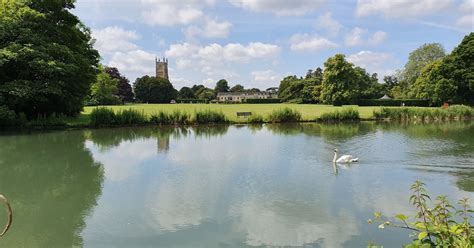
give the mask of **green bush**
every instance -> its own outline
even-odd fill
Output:
[[[268,121],[271,122],[295,122],[300,121],[302,116],[301,113],[296,110],[295,110],[288,108],[284,108],[282,109],[278,109],[273,111],[268,117]]]
[[[100,108],[94,108],[91,113],[90,116],[90,123],[92,126],[96,126],[111,125],[115,124],[115,113],[112,109],[103,107],[98,107]]]
[[[254,115],[252,115],[247,119],[248,123],[263,123],[264,121],[264,120],[263,116],[256,114]]]
[[[171,123],[169,116],[166,112],[160,111],[160,112],[152,114],[150,118],[150,122],[157,125],[167,125]]]
[[[7,107],[2,105],[1,107],[0,105],[0,127],[6,127],[15,126],[17,123],[17,116],[13,110],[11,110]]]
[[[118,111],[115,115],[115,119],[114,124],[121,125],[143,124],[147,123],[147,119],[144,113],[137,110],[131,109],[126,110]]]
[[[447,200],[446,196],[438,196],[434,204],[430,206],[431,199],[425,188],[425,184],[417,180],[411,187],[412,193],[409,201],[416,209],[417,213],[412,219],[400,213],[390,219],[383,219],[381,212],[375,212],[375,220],[369,219],[368,224],[377,223],[379,228],[392,227],[405,229],[413,232],[412,237],[414,237],[413,242],[404,247],[471,247],[474,243],[473,227],[470,222],[473,212],[469,204],[467,197],[458,201],[459,209],[457,209]],[[373,244],[369,247],[376,247]],[[393,222],[391,219],[397,219]]]
[[[177,99],[176,102],[179,103],[197,103],[204,104],[208,103],[208,100],[204,99]]]
[[[62,114],[56,114],[54,113],[50,115],[40,115],[35,119],[30,120],[27,122],[27,126],[30,127],[40,128],[55,127],[62,127],[67,125],[66,118],[66,116]]]
[[[247,99],[243,102],[250,104],[264,104],[281,103],[282,101],[283,100],[276,98],[268,98],[266,99]]]
[[[408,120],[420,120],[424,121],[435,120],[444,120],[461,119],[472,118],[474,115],[474,109],[468,106],[460,105],[453,105],[446,109],[440,108],[406,108],[408,107],[400,108],[391,108],[383,107],[378,110],[374,110],[373,114],[374,118],[381,119]]]
[[[151,123],[159,125],[186,125],[191,123],[191,116],[189,113],[182,111],[176,110],[170,113],[169,113],[162,111],[159,112],[151,115],[150,120]]]
[[[316,120],[331,122],[332,121],[343,121],[356,120],[360,120],[360,117],[359,112],[357,109],[350,107],[340,109],[332,112],[324,113]]]
[[[356,105],[363,106],[402,106],[403,104],[406,106],[414,106],[425,107],[429,106],[429,100],[409,99],[360,99],[355,102]]]
[[[207,124],[224,123],[228,122],[228,121],[224,113],[208,110],[200,110],[196,112],[195,111],[194,121],[198,124]]]

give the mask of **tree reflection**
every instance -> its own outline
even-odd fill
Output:
[[[0,189],[11,201],[14,212],[14,221],[11,231],[0,241],[3,247],[62,247],[81,246],[83,242],[80,234],[85,226],[85,218],[96,204],[96,200],[101,193],[103,178],[103,171],[101,165],[94,162],[91,154],[84,146],[85,139],[82,132],[71,131],[59,133],[48,133],[28,135],[14,135],[0,138]]]

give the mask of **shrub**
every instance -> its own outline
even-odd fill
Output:
[[[204,99],[177,99],[176,102],[179,103],[197,103],[204,104],[208,103],[208,100]]]
[[[440,120],[459,119],[472,118],[474,115],[474,109],[468,106],[460,105],[453,105],[446,109],[438,108],[389,108],[383,107],[378,110],[374,110],[373,114],[374,118],[380,119],[389,118],[387,119],[406,120],[420,120],[424,121],[429,120]]]
[[[472,210],[466,198],[459,200],[458,203],[461,208],[457,209],[451,205],[445,196],[438,196],[433,206],[430,206],[431,199],[425,188],[425,184],[417,180],[411,187],[412,193],[410,199],[410,203],[417,209],[417,214],[411,219],[403,214],[397,214],[394,218],[398,221],[394,222],[387,219],[382,219],[382,214],[377,212],[374,220],[369,219],[367,223],[379,223],[378,227],[382,229],[388,226],[405,229],[413,231],[413,242],[405,247],[471,247],[474,242],[474,236],[472,233],[472,227],[470,222]]]
[[[189,113],[182,111],[178,110],[174,110],[171,114],[170,113],[168,118],[170,123],[168,124],[181,125],[185,125],[190,123],[191,121],[191,117]]]
[[[263,123],[264,121],[264,120],[263,116],[256,114],[255,115],[251,115],[248,119],[248,121],[247,119],[248,123]]]
[[[295,110],[288,108],[284,108],[282,109],[278,109],[273,111],[268,117],[268,121],[271,122],[296,122],[300,120],[302,116],[301,113],[296,110]]]
[[[4,105],[0,106],[0,127],[6,127],[13,126],[17,124],[17,117],[14,111],[9,109],[7,106],[2,106]]]
[[[28,121],[27,126],[30,127],[42,128],[49,127],[58,127],[65,126],[67,125],[66,120],[66,116],[62,114],[56,114],[54,113],[50,115],[38,115],[36,119],[31,119],[33,120]]]
[[[200,110],[196,112],[195,111],[195,116],[194,121],[199,124],[207,124],[222,123],[227,123],[227,119],[224,114],[225,113],[208,110]]]
[[[266,99],[247,99],[243,102],[250,104],[264,104],[281,103],[282,101],[283,100],[276,98],[268,98]]]
[[[337,110],[332,112],[324,113],[318,118],[318,120],[325,121],[337,121],[356,120],[360,120],[360,117],[359,112],[357,109],[350,107],[346,108],[342,108],[342,110]]]
[[[100,107],[98,108],[94,108],[91,113],[90,116],[90,124],[93,126],[111,125],[115,123],[115,113],[112,109],[108,108]]]
[[[403,104],[406,106],[414,106],[425,107],[429,106],[429,100],[409,99],[360,99],[354,103],[360,106],[402,106]]]
[[[170,124],[169,116],[166,112],[160,111],[160,112],[152,114],[150,118],[150,122],[154,124],[161,125],[165,125]]]
[[[137,110],[131,109],[126,110],[118,111],[115,115],[115,119],[114,124],[122,125],[143,124],[147,122],[147,119],[144,113]]]

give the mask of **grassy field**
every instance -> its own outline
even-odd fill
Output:
[[[186,111],[192,113],[197,110],[207,109],[221,111],[233,122],[245,121],[245,117],[237,117],[235,112],[252,112],[252,114],[258,114],[264,116],[264,117],[271,113],[273,110],[287,107],[293,109],[298,110],[302,115],[303,120],[312,120],[324,113],[334,111],[340,108],[329,105],[301,104],[134,104],[132,105],[106,106],[116,111],[123,109],[135,109],[143,112],[148,115],[161,111],[171,112],[177,110]],[[363,107],[353,106],[360,111],[359,112],[361,118],[372,118],[374,109],[379,109],[379,107]],[[81,118],[87,118],[86,116],[96,107],[85,107]]]

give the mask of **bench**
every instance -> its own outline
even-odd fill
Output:
[[[237,117],[247,117],[252,115],[252,112],[237,112],[236,115],[237,113]]]

